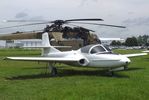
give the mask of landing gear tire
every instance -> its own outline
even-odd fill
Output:
[[[51,76],[54,76],[52,77],[57,76],[57,69],[54,67],[52,67],[51,72]]]
[[[113,77],[114,76],[114,72],[112,71],[110,71],[109,74],[109,76]]]
[[[109,70],[107,73],[107,75],[113,77],[114,75],[114,71]]]
[[[127,70],[128,68],[128,66],[124,66],[124,70]]]

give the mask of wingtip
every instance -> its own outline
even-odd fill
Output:
[[[8,60],[8,58],[6,57],[1,60]]]
[[[144,53],[144,55],[148,55],[148,53]]]
[[[9,57],[5,57],[1,60],[11,60],[11,58]]]

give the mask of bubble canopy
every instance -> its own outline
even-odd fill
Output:
[[[96,44],[98,45],[89,45],[81,48],[81,52],[84,53],[96,54],[99,53],[112,53],[110,48],[108,46],[104,46],[100,44]]]

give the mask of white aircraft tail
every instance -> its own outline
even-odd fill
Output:
[[[42,48],[42,52],[41,56],[46,56],[51,53],[62,52],[55,48],[71,48],[71,46],[52,46],[50,45],[49,36],[47,32],[46,32],[42,34],[42,45],[40,46],[27,46],[23,48]]]
[[[46,47],[51,46],[49,40],[49,36],[47,32],[46,32],[42,34],[42,46],[48,46]]]
[[[42,52],[42,56],[46,56],[51,53],[60,52],[59,50],[50,45],[49,38],[49,36],[47,32],[46,32],[42,34],[42,47],[40,48],[43,48]]]

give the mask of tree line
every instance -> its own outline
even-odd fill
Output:
[[[115,41],[115,40],[111,42],[111,44],[109,45],[116,46],[149,46],[149,35],[145,35],[141,36],[141,35],[137,37],[132,36],[134,37],[129,37],[124,41],[126,42]]]

